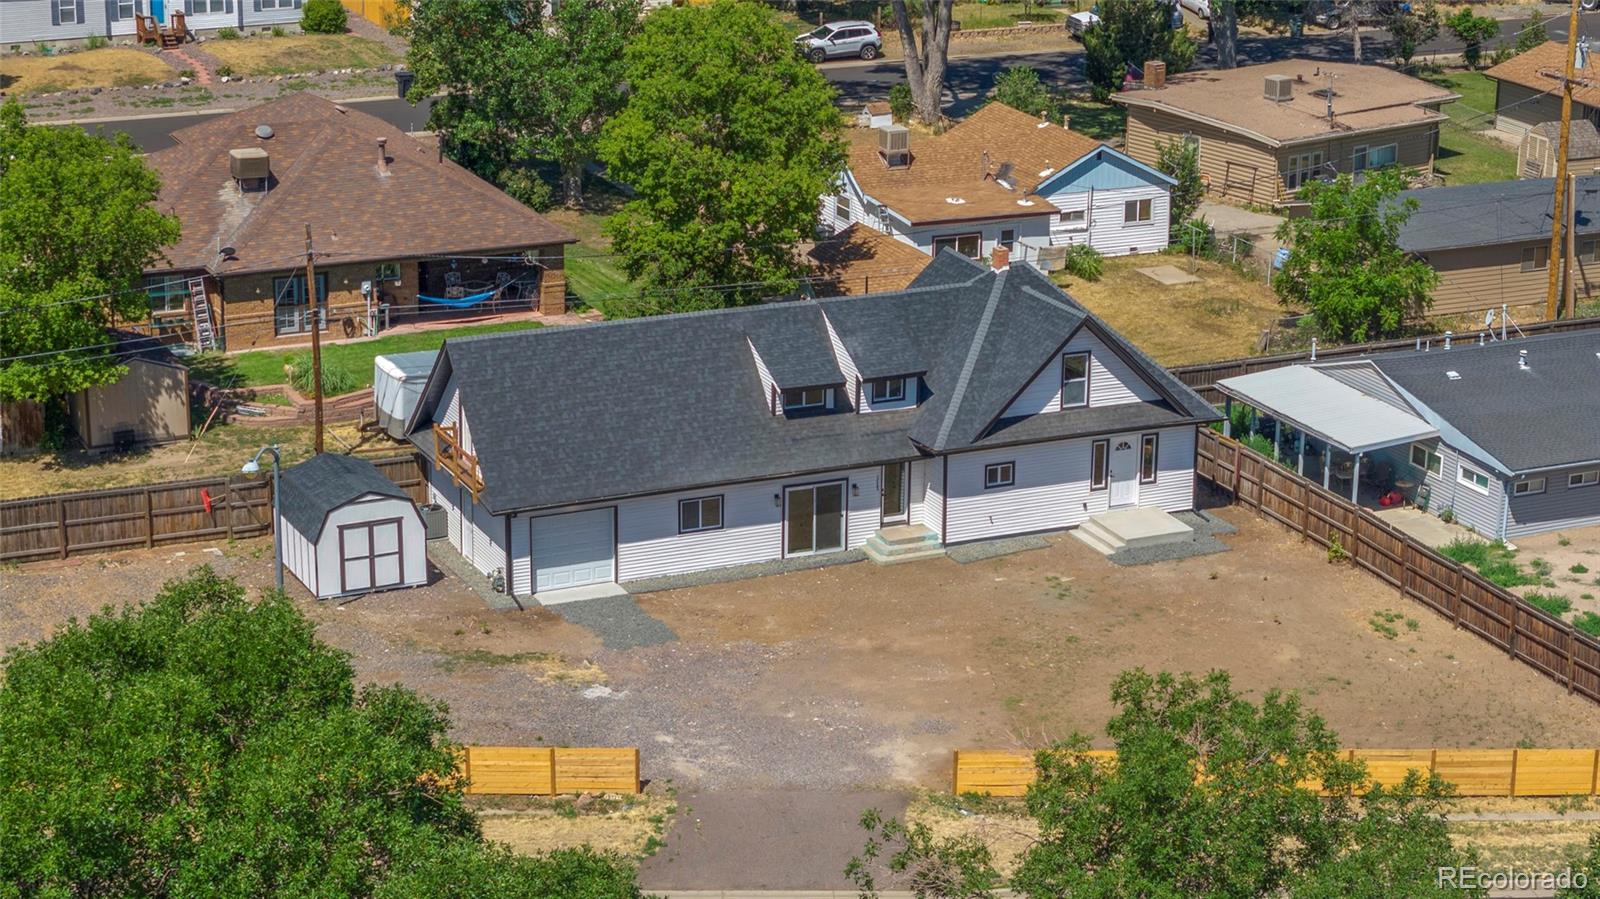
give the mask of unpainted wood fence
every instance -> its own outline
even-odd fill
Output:
[[[1457,795],[1465,797],[1543,797],[1596,795],[1600,780],[1600,749],[1340,749],[1345,759],[1365,761],[1369,781],[1387,786],[1401,783],[1409,770],[1435,774],[1454,785]],[[956,795],[972,792],[1000,796],[1022,796],[1037,777],[1033,753],[1020,751],[956,750],[952,767],[952,789]],[[1086,754],[1099,762],[1114,762],[1114,750],[1094,750]]]
[[[246,538],[271,533],[271,476],[265,473],[258,476],[221,476],[130,487],[49,495],[0,502],[0,562],[25,562],[198,540]],[[414,454],[371,460],[376,467],[419,502],[427,502],[426,485]]]
[[[465,792],[470,795],[554,795],[589,792],[638,793],[641,788],[638,748],[584,748],[467,746],[461,753],[459,771],[469,782]]]
[[[1353,564],[1395,588],[1404,597],[1413,599],[1567,688],[1593,701],[1600,702],[1600,641],[1482,577],[1470,568],[1444,556],[1357,505],[1209,428],[1198,430],[1196,475],[1232,495],[1235,502],[1327,548],[1335,539]]]
[[[1171,373],[1211,403],[1221,403],[1222,397],[1214,386],[1218,380],[1312,361],[1311,352],[1307,351],[1250,357],[1173,367]],[[1418,338],[1401,339],[1319,348],[1314,361],[1327,361],[1414,349],[1418,343]],[[1520,328],[1520,334],[1530,336],[1600,328],[1600,316],[1529,323]],[[1463,345],[1477,340],[1477,332],[1464,332],[1452,338]],[[1420,339],[1425,343],[1442,347],[1444,339],[1443,334]]]

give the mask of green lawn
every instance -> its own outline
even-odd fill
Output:
[[[523,321],[398,334],[362,342],[325,345],[321,350],[324,368],[341,368],[351,373],[354,385],[343,393],[371,387],[374,359],[378,355],[436,349],[447,339],[474,335],[525,330],[543,326],[539,322]],[[245,387],[285,383],[284,367],[291,356],[310,352],[304,348],[291,351],[267,350],[246,352],[233,355],[207,354],[190,360],[190,368],[196,378],[216,385]],[[337,393],[329,387],[329,396]]]
[[[1087,97],[1074,97],[1063,100],[1062,109],[1067,117],[1070,129],[1099,140],[1120,143],[1125,133],[1126,108],[1117,104],[1097,102]]]
[[[585,305],[608,314],[607,303],[617,300],[629,298],[637,294],[637,286],[632,283],[612,253],[611,242],[602,232],[603,221],[621,205],[624,197],[599,178],[590,178],[586,185],[585,204],[581,209],[554,208],[545,213],[546,217],[565,227],[579,238],[579,243],[568,248],[565,261],[568,291]]]
[[[1461,94],[1461,99],[1446,105],[1443,110],[1451,119],[1441,127],[1439,156],[1435,167],[1447,186],[1514,179],[1516,175],[1516,151],[1503,142],[1481,133],[1493,128],[1493,112],[1495,105],[1495,83],[1479,72],[1462,71],[1424,74],[1426,80]]]

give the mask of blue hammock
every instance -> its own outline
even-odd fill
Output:
[[[464,308],[476,305],[494,297],[500,292],[497,288],[486,291],[457,298],[449,298],[428,296],[419,294],[418,299],[424,302],[459,308]]]

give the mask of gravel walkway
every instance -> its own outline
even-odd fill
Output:
[[[1026,551],[1047,548],[1050,544],[1046,536],[1041,534],[1028,535],[962,544],[948,548],[946,555],[952,560],[962,564],[966,564],[1000,557]]]
[[[585,627],[600,637],[605,648],[619,650],[675,642],[678,635],[664,623],[642,611],[631,596],[611,596],[563,603],[548,607],[569,622]]]

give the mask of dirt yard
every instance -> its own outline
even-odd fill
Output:
[[[1518,561],[1548,571],[1544,585],[1517,590],[1522,594],[1534,593],[1565,598],[1570,603],[1572,614],[1600,613],[1600,526],[1542,534],[1516,540]]]
[[[958,747],[1029,748],[1079,729],[1098,738],[1109,713],[1108,684],[1123,669],[1229,670],[1238,685],[1254,694],[1276,687],[1299,690],[1352,747],[1591,745],[1600,729],[1600,707],[1575,697],[1374,580],[1326,559],[1296,537],[1234,509],[1220,515],[1239,526],[1228,553],[1128,569],[1114,566],[1071,538],[1055,537],[1048,548],[966,565],[944,560],[884,569],[865,563],[641,596],[638,605],[676,631],[677,641],[626,650],[605,650],[596,634],[547,608],[493,613],[469,586],[450,578],[420,590],[375,595],[343,605],[318,604],[297,592],[323,638],[351,653],[361,678],[409,685],[450,704],[459,740],[483,744],[640,745],[647,778],[708,789],[909,785],[945,787],[951,750]],[[138,599],[195,563],[209,562],[257,587],[271,583],[270,541],[259,539],[231,545],[155,550],[0,571],[6,615],[0,618],[0,645],[39,639],[70,615],[83,615],[111,597]]]

